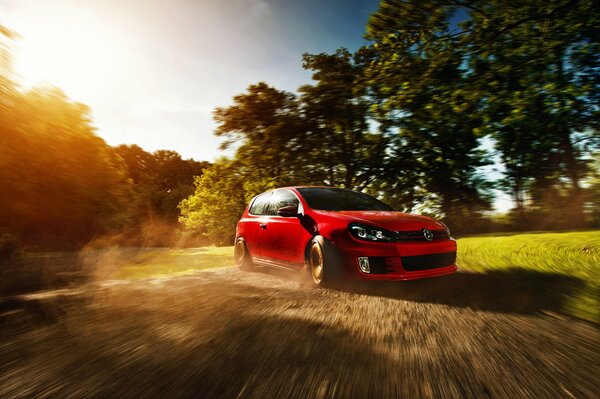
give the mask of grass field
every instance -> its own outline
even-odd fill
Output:
[[[213,246],[209,247],[182,249],[168,249],[164,248],[150,249],[139,251],[119,268],[112,277],[122,279],[156,277],[192,274],[199,270],[218,267],[231,266],[234,264],[233,255],[233,247],[216,247]]]
[[[576,284],[572,293],[566,300],[563,311],[575,316],[600,323],[600,230],[589,231],[569,232],[560,233],[550,232],[496,236],[470,237],[458,239],[458,264],[464,270],[476,272],[487,272],[510,269],[517,269],[542,273],[549,276],[558,275],[577,280],[581,284]],[[524,281],[524,284],[537,284],[542,282],[535,281]]]

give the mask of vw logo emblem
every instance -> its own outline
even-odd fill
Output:
[[[433,239],[433,234],[429,229],[425,228],[423,228],[422,231],[424,238],[428,241],[432,241]]]

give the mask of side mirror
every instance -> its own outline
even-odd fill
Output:
[[[278,209],[277,213],[279,216],[286,217],[297,217],[298,215],[298,210],[297,206],[286,206]]]

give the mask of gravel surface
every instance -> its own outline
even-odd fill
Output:
[[[364,284],[319,290],[299,283],[294,274],[268,271],[245,272],[226,267],[179,278],[126,281],[106,281],[77,288],[21,296],[0,312],[0,398],[141,398],[146,397],[243,398],[600,398],[600,331],[597,326],[540,310],[523,290],[512,308],[503,288],[492,281],[469,286],[469,275],[391,284]]]

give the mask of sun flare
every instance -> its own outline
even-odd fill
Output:
[[[60,18],[55,18],[50,24],[24,26],[19,32],[20,38],[15,42],[13,68],[14,74],[23,87],[43,85],[51,85],[59,87],[74,97],[84,99],[88,96],[101,90],[107,79],[111,78],[118,64],[120,50],[118,37],[112,29],[101,21],[88,15],[64,15]]]

